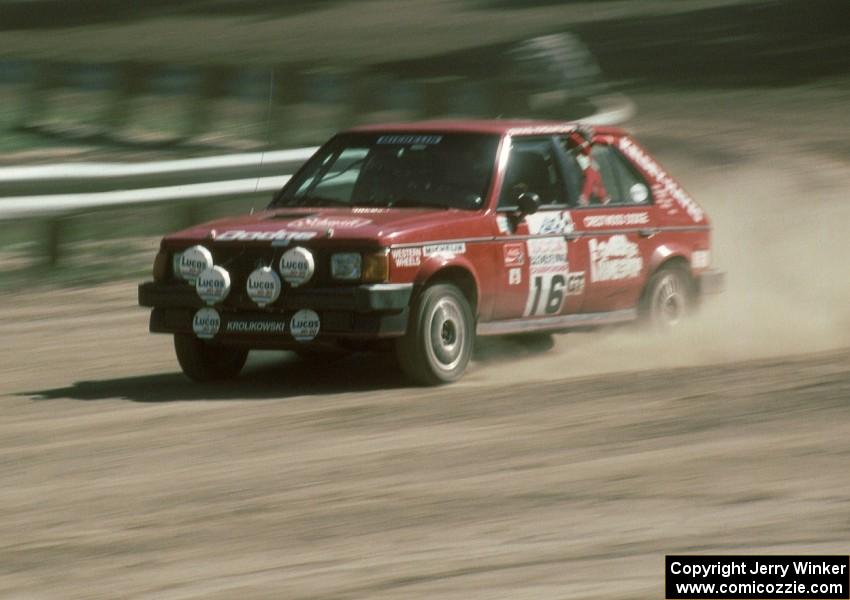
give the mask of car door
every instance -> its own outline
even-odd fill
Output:
[[[587,290],[582,312],[607,312],[635,307],[646,282],[652,249],[651,239],[656,233],[656,216],[649,187],[641,176],[608,140],[598,140],[593,144],[590,168],[598,169],[605,189],[598,195],[591,198],[586,206],[576,206],[573,212],[576,231],[587,259]]]
[[[560,158],[555,139],[548,137],[513,137],[496,214],[499,234],[498,241],[502,249],[501,262],[497,265],[499,298],[494,307],[494,319],[550,317],[579,311],[584,295],[584,270],[573,271],[574,222],[567,201],[568,197]],[[518,216],[517,198],[524,193],[536,194],[540,198],[541,208],[534,214]]]

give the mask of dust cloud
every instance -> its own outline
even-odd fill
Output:
[[[722,114],[710,96],[695,107],[686,101],[674,105],[665,97],[639,97],[649,112],[631,128],[642,141],[645,134],[651,149],[706,210],[712,221],[712,265],[727,273],[726,291],[719,296],[709,296],[697,315],[670,335],[658,335],[633,326],[557,335],[555,351],[504,364],[525,350],[510,342],[495,342],[476,365],[473,377],[479,381],[553,379],[610,372],[723,363],[785,355],[826,351],[850,345],[850,280],[847,263],[850,252],[850,204],[846,199],[850,178],[846,157],[819,149],[810,142],[850,124],[837,103],[813,90],[793,90],[816,107],[793,122],[798,130],[807,124],[798,122],[807,115],[811,122],[805,139],[788,130],[784,114],[795,106],[773,105],[770,94],[741,95],[724,104]],[[687,109],[701,113],[696,130],[684,115]],[[779,118],[772,120],[764,116],[766,107]]]

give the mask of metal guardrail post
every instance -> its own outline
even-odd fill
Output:
[[[45,232],[44,261],[46,266],[52,268],[57,266],[59,262],[63,231],[65,223],[65,217],[61,216],[55,216],[46,220],[44,224]]]
[[[19,112],[18,127],[22,129],[32,128],[47,117],[49,111],[52,92],[61,86],[63,80],[64,66],[57,63],[47,62],[41,62],[34,65],[34,74],[31,78],[25,92],[22,96],[22,106]]]
[[[199,137],[209,131],[214,118],[216,102],[228,94],[229,82],[235,73],[231,67],[223,66],[209,66],[202,70],[198,87],[195,94],[188,94],[188,113],[184,136],[190,139]]]
[[[144,92],[148,85],[153,68],[152,65],[135,62],[125,62],[117,65],[116,87],[113,92],[110,102],[107,106],[103,121],[112,133],[118,133],[128,125],[131,118],[134,98]]]
[[[292,138],[293,134],[298,128],[298,120],[294,118],[293,111],[294,106],[302,102],[304,97],[304,80],[303,69],[299,66],[279,66],[274,68],[274,84],[269,124],[270,130],[267,137],[274,145],[287,146]]]

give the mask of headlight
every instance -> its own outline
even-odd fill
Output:
[[[381,283],[386,282],[389,278],[389,257],[387,249],[382,251],[365,254],[363,258],[362,281],[370,283]]]
[[[312,254],[308,249],[301,247],[295,247],[285,252],[281,257],[279,263],[279,271],[284,280],[292,286],[297,287],[309,281],[313,275],[315,270],[315,262]]]
[[[181,278],[193,284],[200,274],[207,269],[211,269],[214,265],[212,254],[208,249],[201,245],[197,245],[189,248],[175,256],[175,273]]]
[[[358,253],[337,253],[332,255],[331,260],[331,274],[334,279],[349,281],[355,281],[360,279],[362,266],[362,256]]]

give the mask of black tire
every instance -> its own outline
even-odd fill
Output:
[[[248,349],[211,345],[189,334],[174,334],[174,340],[175,352],[183,373],[191,379],[197,382],[208,382],[235,378],[241,371],[247,359]]]
[[[694,307],[694,285],[692,279],[686,269],[678,266],[662,267],[651,277],[641,301],[640,314],[642,321],[653,329],[661,332],[670,331],[682,323],[691,313]]]
[[[474,342],[474,317],[468,301],[459,289],[451,284],[436,284],[425,289],[416,299],[413,305],[407,333],[396,341],[396,353],[401,370],[412,380],[425,385],[437,385],[456,381],[464,374],[470,359]]]

